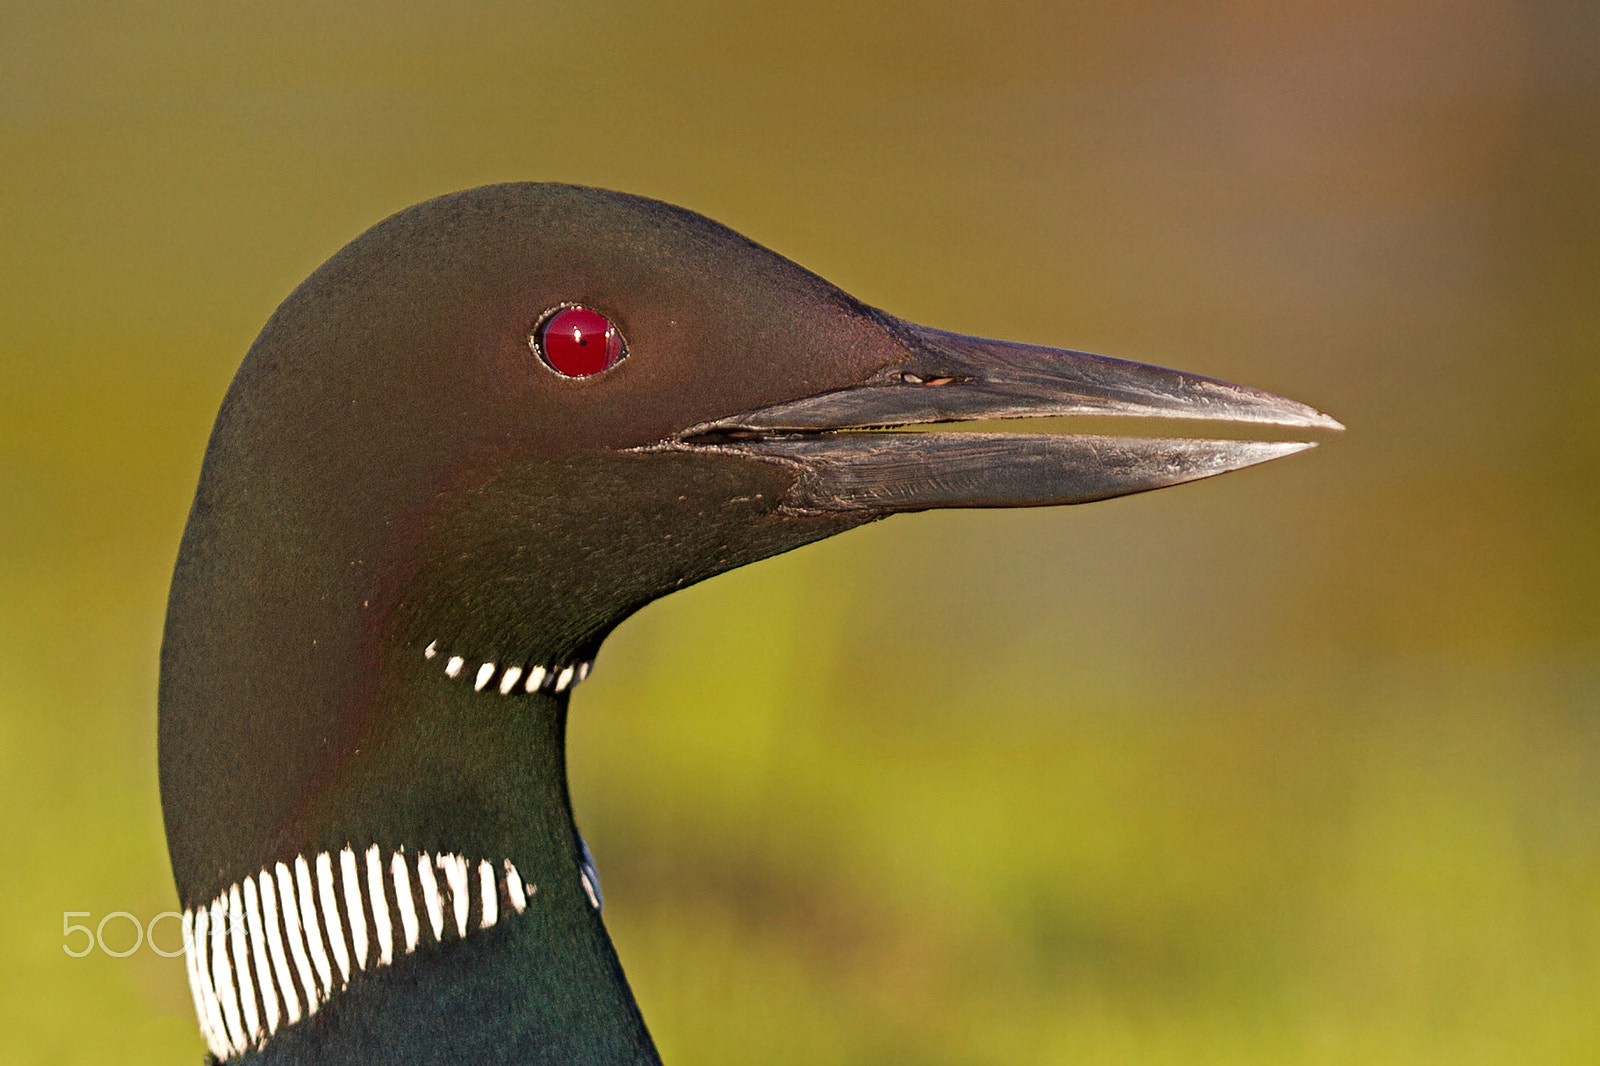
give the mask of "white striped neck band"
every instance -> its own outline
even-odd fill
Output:
[[[208,904],[186,911],[183,916],[187,971],[201,1032],[212,1054],[221,1061],[261,1047],[281,1028],[307,1018],[347,984],[353,972],[380,968],[428,943],[459,939],[525,911],[538,887],[524,882],[510,860],[470,860],[462,855],[399,851],[384,853],[375,844],[360,855],[351,848],[280,862],[234,884]],[[597,898],[584,871],[585,887],[592,901]]]
[[[592,667],[592,661],[583,661],[562,666],[514,665],[493,661],[471,660],[461,655],[447,655],[434,640],[422,651],[426,660],[443,659],[443,672],[448,680],[470,680],[475,692],[489,690],[503,696],[538,692],[561,693],[569,690],[588,676]]]

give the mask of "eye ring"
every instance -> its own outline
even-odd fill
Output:
[[[528,345],[547,369],[565,379],[580,379],[594,376],[612,368],[627,357],[628,349],[620,330],[608,315],[581,304],[564,302],[543,312],[528,336]]]

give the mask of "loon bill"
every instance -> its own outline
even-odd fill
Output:
[[[677,588],[901,511],[1078,503],[1174,485],[1294,453],[1313,442],[1028,433],[1027,418],[1105,414],[1316,431],[1340,429],[1333,419],[1295,401],[1196,375],[1066,350],[964,336],[909,323],[867,306],[782,257],[695,213],[639,197],[575,186],[511,184],[459,192],[399,212],[339,251],[286,299],[252,345],[219,410],[174,573],[162,650],[159,741],[162,799],[171,859],[185,917],[188,971],[202,1033],[216,1060],[336,1063],[654,1063],[659,1059],[601,920],[599,878],[572,817],[564,762],[568,703],[608,632],[632,612]],[[961,432],[959,423],[1000,418],[1019,432]]]

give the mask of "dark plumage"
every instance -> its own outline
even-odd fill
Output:
[[[285,300],[248,353],[219,413],[174,576],[162,654],[160,725],[162,796],[173,867],[194,940],[189,960],[200,1020],[216,1055],[290,1062],[656,1062],[656,1055],[599,918],[598,884],[571,818],[563,757],[568,696],[614,625],[640,606],[679,587],[902,510],[1079,502],[1187,481],[1287,453],[1309,445],[1025,435],[839,432],[928,421],[1094,412],[1338,427],[1302,404],[1203,378],[1075,353],[968,338],[915,326],[865,306],[803,269],[700,216],[650,200],[570,186],[506,185],[442,197],[390,217],[337,254]],[[599,373],[564,377],[561,346],[600,337],[575,331],[530,344],[565,306],[597,312],[560,321],[612,323]]]

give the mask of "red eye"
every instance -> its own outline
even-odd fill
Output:
[[[536,350],[551,368],[564,376],[581,377],[593,375],[609,369],[626,355],[621,334],[610,320],[598,312],[583,307],[567,307],[550,314],[536,330],[532,339]]]

